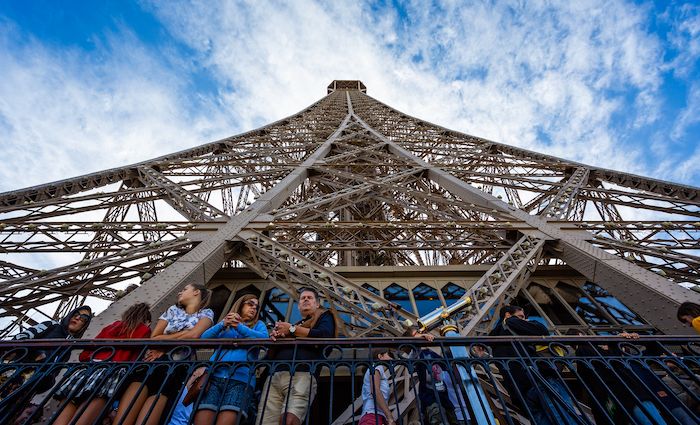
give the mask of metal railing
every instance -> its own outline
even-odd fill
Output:
[[[317,387],[315,397],[305,397],[308,412],[301,422],[308,424],[358,424],[362,413],[362,388],[365,371],[381,369],[391,388],[387,402],[397,424],[469,423],[472,418],[487,417],[501,424],[553,423],[594,424],[644,423],[659,424],[700,424],[700,337],[646,336],[633,340],[616,337],[509,337],[439,338],[431,342],[413,338],[364,339],[298,339],[293,341],[247,340],[191,340],[169,341],[139,340],[41,340],[0,342],[0,423],[53,423],[71,402],[77,413],[70,423],[75,423],[91,401],[102,401],[93,421],[100,423],[114,417],[129,383],[139,383],[139,391],[146,391],[157,400],[168,399],[161,414],[155,407],[143,414],[164,424],[183,412],[191,423],[214,383],[210,377],[224,375],[225,386],[235,379],[250,385],[245,393],[252,398],[245,413],[238,414],[237,424],[257,423],[255,417],[271,406],[269,389],[264,388],[265,378],[286,370],[294,377],[310,371]],[[81,362],[76,359],[82,350],[93,350],[92,357],[109,357],[119,350],[133,350],[141,360],[151,348],[167,353],[158,361],[115,362],[110,360]],[[186,410],[180,404],[195,376],[204,370],[209,372],[202,380],[202,390]],[[218,350],[245,349],[246,360],[233,362],[217,361]],[[396,354],[392,360],[371,359],[370,350],[378,347],[389,348]],[[291,347],[291,360],[274,360],[273,353]],[[317,360],[297,360],[303,350],[317,350]],[[467,357],[454,358],[451,347],[467,347]],[[156,383],[144,384],[150,376],[158,379]],[[370,396],[376,403],[376,394],[370,390]],[[214,408],[226,403],[219,399]]]

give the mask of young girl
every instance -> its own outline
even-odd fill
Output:
[[[388,405],[388,401],[390,394],[390,388],[388,380],[389,374],[385,366],[379,365],[374,368],[374,373],[370,375],[370,369],[366,370],[363,380],[362,392],[363,406],[362,415],[358,425],[396,425]],[[393,360],[388,348],[377,348],[372,350],[372,357],[374,360],[387,361]]]
[[[214,423],[220,425],[237,423],[238,414],[246,415],[255,385],[255,376],[245,364],[230,366],[215,366],[209,381],[209,389],[202,396],[195,418],[195,425],[210,425]],[[227,316],[220,322],[202,334],[201,338],[268,338],[268,332],[266,326],[259,318],[259,301],[255,295],[247,294],[238,299]],[[247,349],[232,349],[221,351],[217,350],[212,356],[210,360],[228,362],[245,362],[249,360]]]
[[[114,423],[120,423],[124,425],[131,425],[135,423],[153,425],[157,424],[169,400],[173,401],[184,384],[187,373],[187,368],[179,367],[169,374],[168,367],[156,367],[148,376],[145,370],[135,373],[129,385],[121,398]],[[201,284],[189,284],[178,293],[177,304],[172,306],[160,317],[152,334],[152,339],[190,339],[199,338],[202,333],[213,324],[214,312],[207,307],[212,293]],[[152,349],[147,351],[144,361],[151,362],[169,360],[163,351]],[[175,360],[183,360],[175,352],[173,356]]]
[[[108,399],[112,398],[119,389],[119,384],[126,375],[127,367],[119,367],[115,369],[104,367],[95,370],[88,374],[87,369],[81,369],[68,378],[53,396],[59,400],[70,399],[53,424],[67,424],[74,420],[76,425],[93,424],[105,406]],[[151,333],[149,326],[151,322],[150,304],[145,303],[139,303],[128,308],[122,315],[121,321],[117,321],[103,328],[95,338],[100,339],[117,339],[148,338]],[[97,361],[107,361],[122,362],[135,361],[139,353],[139,349],[116,349],[113,354],[110,350],[101,351],[93,355],[94,351],[84,350],[79,357],[80,362]]]

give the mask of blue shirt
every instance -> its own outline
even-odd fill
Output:
[[[233,326],[226,327],[222,321],[211,327],[200,336],[203,339],[229,338],[233,339],[256,338],[269,338],[268,330],[262,321],[258,321],[252,329],[241,322],[235,329]],[[237,365],[235,364],[230,367],[226,366],[215,366],[214,376],[222,378],[229,378],[246,383],[254,387],[256,382],[254,374],[250,373],[250,368],[245,365]],[[257,352],[253,352],[249,354],[247,349],[240,348],[236,349],[217,349],[209,360],[217,362],[231,362],[231,363],[251,361],[257,359]]]

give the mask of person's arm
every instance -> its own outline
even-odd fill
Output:
[[[296,329],[295,336],[299,337],[322,338],[330,338],[334,337],[335,331],[335,325],[332,314],[327,312],[322,314],[314,328],[310,329],[299,326]]]
[[[388,423],[388,425],[392,425],[395,424],[392,414],[387,402],[384,397],[381,391],[381,385],[382,375],[381,371],[379,367],[376,367],[372,379],[373,391],[376,403],[379,407],[384,413]]]
[[[527,320],[523,320],[517,317],[511,317],[506,320],[507,327],[511,330],[513,334],[523,336],[548,336],[549,332],[546,327],[542,324],[538,322],[533,320],[529,321]]]
[[[219,338],[221,333],[226,329],[226,328],[223,321],[221,321],[216,324],[205,331],[204,331],[200,337],[202,339],[210,339]]]
[[[170,334],[161,334],[153,337],[153,339],[196,339],[200,337],[212,324],[212,320],[207,317],[201,317],[195,326],[189,329],[184,330]],[[156,330],[159,329],[157,325]],[[160,325],[160,319],[159,322]],[[155,329],[154,332],[155,335]]]
[[[266,325],[262,321],[258,321],[252,329],[241,322],[237,327],[237,330],[241,338],[265,338],[269,337]]]
[[[56,325],[57,323],[53,321],[45,321],[29,328],[13,336],[11,340],[17,340],[34,339],[43,333],[50,327]]]

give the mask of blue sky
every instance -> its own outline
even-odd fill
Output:
[[[594,0],[575,2],[367,2],[101,1],[6,1],[0,2],[0,151],[5,160],[0,168],[0,192],[135,162],[249,130],[299,111],[325,94],[325,86],[334,79],[362,79],[371,95],[409,114],[467,133],[600,166],[624,170],[700,187],[700,59],[700,7],[692,2],[615,2]]]

